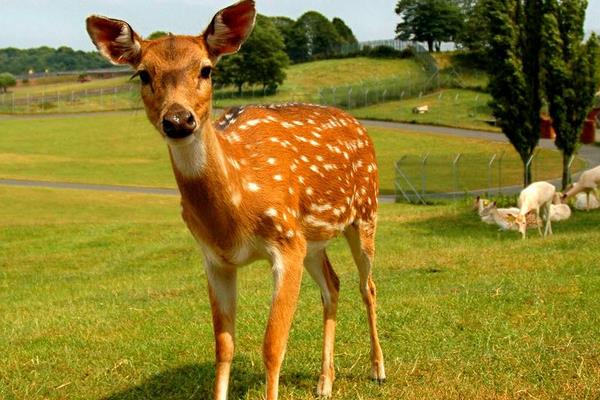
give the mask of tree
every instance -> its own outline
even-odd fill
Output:
[[[3,73],[0,73],[0,92],[6,93],[8,88],[16,85],[16,81],[15,77],[11,74],[7,72]]]
[[[351,29],[347,26],[343,20],[335,16],[332,20],[332,24],[338,34],[343,41],[344,44],[351,45],[357,45],[358,42]]]
[[[556,135],[555,145],[560,149],[563,155],[563,162],[562,185],[564,190],[571,180],[569,164],[573,155],[577,151],[581,129],[586,116],[593,103],[597,87],[596,70],[598,44],[596,36],[592,35],[587,43],[583,43],[584,35],[583,27],[587,5],[587,0],[548,0],[548,8],[543,21],[543,62],[545,94]]]
[[[489,71],[490,76],[489,89],[493,99],[490,105],[500,127],[520,156],[524,166],[524,185],[531,183],[531,169],[528,163],[538,143],[540,135],[540,113],[542,101],[540,91],[540,57],[542,10],[541,0],[484,0],[490,32],[490,44],[489,59],[494,60]]]
[[[311,59],[322,59],[331,57],[333,55],[337,54],[343,42],[343,40],[338,33],[332,22],[320,13],[313,11],[309,11],[302,15],[296,22],[295,27],[296,33],[302,34],[306,37],[306,41],[308,48],[308,54]]]
[[[439,52],[442,41],[453,41],[457,35],[461,32],[463,24],[463,18],[459,6],[454,2],[450,0],[399,0],[396,6],[395,12],[401,17],[402,21],[397,24],[396,31],[398,39],[406,40],[423,41],[427,43],[429,52],[434,51],[434,46]]]
[[[485,58],[485,53],[489,50],[490,36],[489,23],[486,17],[486,1],[477,1],[470,7],[464,7],[463,12],[465,23],[461,31],[456,38],[459,43],[470,50],[477,57],[483,59]]]
[[[147,37],[148,40],[152,40],[160,38],[168,35],[168,33],[163,31],[156,31],[152,33]]]
[[[283,39],[277,28],[268,17],[258,15],[253,32],[243,45],[238,53],[224,58],[218,66],[218,70],[215,79],[215,84],[234,84],[237,88],[240,95],[244,83],[262,85],[264,91],[273,92],[285,79],[285,68],[289,64],[289,59],[284,51],[285,47]]]
[[[309,56],[308,39],[306,33],[302,27],[296,24],[294,20],[286,17],[271,17],[270,19],[277,28],[284,39],[285,50],[290,60],[295,63],[308,61],[310,57]]]

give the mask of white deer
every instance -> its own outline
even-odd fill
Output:
[[[595,198],[599,198],[598,193],[598,186],[600,183],[600,166],[584,171],[580,176],[578,181],[569,188],[562,196],[563,201],[565,201],[569,198],[578,194],[578,193],[585,192],[587,200],[586,205],[586,210],[589,211],[591,207],[590,195],[595,194]]]
[[[515,220],[524,240],[526,236],[527,224],[527,214],[531,212],[535,213],[538,224],[538,232],[544,237],[552,233],[550,215],[551,205],[556,199],[556,188],[551,184],[547,182],[534,182],[522,191],[519,196],[518,203],[520,210]],[[542,220],[544,223],[544,233],[541,232]]]

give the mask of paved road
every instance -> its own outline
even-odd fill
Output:
[[[128,186],[116,185],[102,185],[75,183],[5,179],[0,179],[0,185],[28,187],[38,187],[64,189],[87,190],[136,193],[163,195],[178,195],[178,189]],[[364,125],[407,130],[414,132],[455,136],[501,142],[508,142],[507,138],[502,134],[490,132],[445,127],[369,120],[360,120]],[[53,118],[72,118],[93,117],[96,113],[77,113],[75,114],[41,114],[30,116],[0,115],[0,119]],[[580,148],[579,155],[588,162],[590,166],[600,165],[600,146],[585,145]],[[540,147],[548,149],[555,149],[554,143],[548,139],[540,139]],[[142,112],[138,110],[132,111],[119,111],[103,112],[102,115],[115,114],[136,114]],[[379,197],[381,202],[394,202],[394,195],[383,195]],[[519,186],[513,188],[518,191]]]

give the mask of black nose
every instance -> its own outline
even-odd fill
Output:
[[[162,121],[163,131],[169,138],[178,139],[186,137],[193,133],[196,128],[196,122],[192,113],[184,108],[180,104],[175,104],[169,108]]]

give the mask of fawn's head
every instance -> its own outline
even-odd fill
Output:
[[[212,91],[211,72],[221,56],[237,52],[241,45],[251,32],[255,22],[255,8],[253,0],[243,0],[218,12],[204,32],[198,36],[169,35],[155,40],[144,40],[124,21],[98,16],[87,17],[87,30],[92,40],[102,55],[115,64],[130,64],[142,82],[141,93],[148,118],[162,135],[174,139],[183,138],[200,131],[203,125],[210,117]]]

